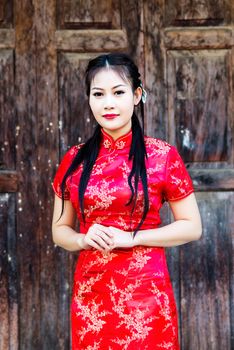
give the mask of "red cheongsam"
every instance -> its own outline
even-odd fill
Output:
[[[158,247],[137,246],[133,248],[114,249],[108,253],[101,252],[94,249],[80,251],[74,277],[73,295],[71,305],[72,337],[72,350],[175,350],[179,350],[177,315],[176,306],[165,256],[165,248]],[[76,211],[80,226],[80,233],[86,233],[91,225],[97,223],[107,226],[113,226],[126,231],[134,231],[142,216],[143,206],[143,190],[140,182],[137,204],[133,215],[131,216],[132,205],[126,206],[131,194],[127,180],[131,167],[131,161],[128,160],[132,137],[132,131],[114,141],[102,128],[102,138],[99,155],[94,166],[84,197],[85,224],[83,223],[78,201],[78,188],[82,165],[66,180],[65,199],[70,200]],[[145,136],[145,141],[148,157],[146,163],[148,179],[148,188],[150,205],[149,211],[141,229],[156,229],[161,222],[159,212],[164,201],[174,201],[184,198],[193,192],[192,182],[176,148],[161,140]],[[82,145],[78,145],[71,148],[65,155],[58,169],[53,183],[53,187],[56,194],[61,197],[60,185],[63,177],[72,160]]]

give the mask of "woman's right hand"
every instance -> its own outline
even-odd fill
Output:
[[[93,224],[89,229],[87,233],[82,238],[81,243],[81,247],[84,249],[89,249],[92,247],[100,251],[110,251],[113,247],[114,243],[113,239],[113,235],[110,231],[109,228],[99,224]]]

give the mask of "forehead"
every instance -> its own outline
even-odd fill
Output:
[[[96,72],[96,73],[91,81],[91,87],[107,88],[114,86],[119,85],[131,86],[130,82],[124,74],[124,71],[121,75],[118,71],[116,71],[110,68],[103,68]]]

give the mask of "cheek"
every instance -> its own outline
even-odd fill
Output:
[[[94,114],[97,109],[97,105],[98,105],[91,97],[89,100],[89,105],[92,112],[93,112]]]

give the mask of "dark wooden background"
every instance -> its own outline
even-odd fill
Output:
[[[168,262],[174,286],[179,313],[181,350],[230,350],[234,348],[233,339],[234,312],[233,303],[233,284],[234,190],[233,104],[234,58],[234,0],[130,0],[126,1],[88,0],[0,0],[0,350],[66,350],[70,349],[69,324],[69,303],[74,265],[77,255],[68,253],[54,246],[51,237],[51,218],[53,203],[51,182],[61,157],[70,146],[85,140],[93,130],[94,122],[88,111],[84,90],[83,73],[88,59],[100,53],[122,51],[130,53],[139,65],[148,95],[146,110],[146,127],[148,135],[162,138],[177,146],[187,165],[194,182],[204,225],[202,240],[176,248],[167,249]],[[163,216],[167,216],[165,208]]]

